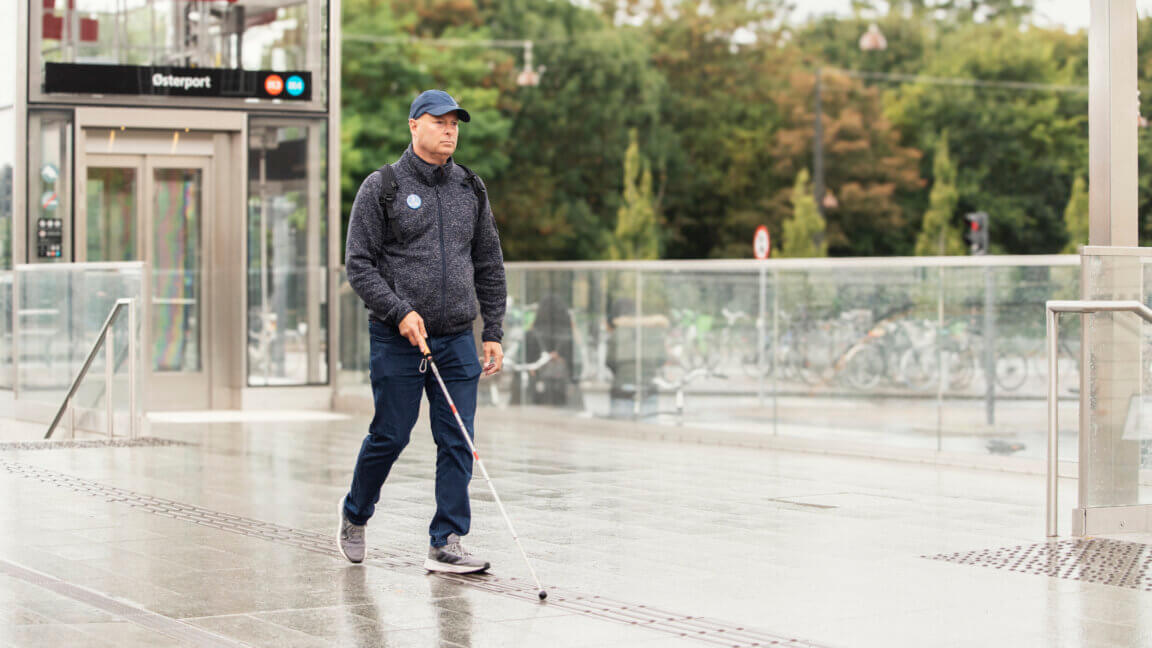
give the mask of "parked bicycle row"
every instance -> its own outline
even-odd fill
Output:
[[[552,404],[564,400],[562,393],[581,383],[640,384],[656,392],[669,390],[661,387],[692,375],[694,381],[730,378],[734,389],[770,379],[808,389],[836,387],[860,392],[887,390],[916,393],[984,391],[990,374],[996,393],[1016,394],[1030,381],[1039,386],[1044,372],[1043,342],[1015,335],[998,338],[989,353],[981,314],[972,312],[942,319],[927,317],[907,307],[879,313],[859,308],[821,319],[782,312],[775,323],[761,320],[745,312],[721,307],[717,315],[685,308],[669,308],[667,313],[638,313],[628,300],[616,305],[598,322],[587,314],[546,299],[529,305],[510,304],[505,342],[513,376],[528,374],[511,380],[529,382]],[[1060,345],[1064,384],[1075,384],[1079,361],[1078,345],[1066,340]]]

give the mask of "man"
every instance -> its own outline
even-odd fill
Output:
[[[461,122],[470,122],[470,116],[449,94],[436,89],[421,93],[411,104],[408,122],[412,143],[396,163],[370,175],[361,185],[353,205],[347,238],[346,265],[349,283],[370,311],[370,374],[376,410],[357,460],[350,490],[342,501],[337,544],[344,557],[356,564],[365,558],[365,529],[391,467],[408,442],[418,416],[422,391],[428,395],[432,433],[437,447],[435,494],[437,509],[429,527],[430,545],[425,567],[433,571],[469,573],[487,570],[490,564],[471,555],[459,542],[471,526],[468,488],[474,459],[432,372],[422,372],[420,342],[425,339],[470,435],[473,431],[479,377],[501,371],[503,358],[501,343],[506,290],[502,253],[494,218],[482,183],[474,174],[453,161]],[[483,371],[478,359],[472,329],[477,299],[483,322]]]

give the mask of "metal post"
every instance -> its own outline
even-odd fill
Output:
[[[766,266],[761,262],[759,277],[759,310],[757,320],[757,360],[758,392],[758,402],[760,407],[764,407],[765,387],[764,383],[765,377],[766,347],[766,323],[765,319],[766,313]]]
[[[267,186],[267,131],[261,133],[261,148],[258,171],[260,186],[260,239],[259,244],[260,258],[261,326],[257,343],[262,353],[263,374],[265,387],[270,384],[270,356],[271,344],[269,327],[270,319],[269,304],[267,232],[268,228],[269,193]]]
[[[1048,376],[1048,429],[1047,474],[1046,525],[1047,537],[1057,537],[1057,513],[1058,465],[1058,416],[1057,387],[1058,382],[1057,365],[1058,315],[1054,310],[1047,308],[1046,313]]]
[[[779,396],[778,379],[781,363],[779,325],[779,297],[781,290],[781,285],[778,271],[774,271],[773,276],[773,342],[772,342],[774,358],[772,373],[773,413],[773,436],[777,435],[779,418],[778,405]]]
[[[1137,9],[1135,0],[1090,0],[1089,59],[1089,157],[1090,245],[1138,246],[1138,142],[1137,133],[1138,107]]]
[[[640,419],[643,386],[642,373],[642,355],[643,351],[641,326],[642,314],[642,274],[639,268],[636,272],[635,289],[635,315],[636,319],[635,336],[635,373],[634,406],[634,415],[635,419]]]
[[[823,202],[825,188],[822,113],[822,68],[818,66],[815,72],[814,99],[814,118],[813,157],[813,195],[818,210],[822,217],[825,213]]]
[[[128,308],[128,378],[129,400],[129,437],[134,440],[137,435],[137,336],[137,301],[134,297],[130,302]]]
[[[946,363],[943,358],[944,328],[943,318],[944,286],[943,277],[944,269],[941,265],[938,269],[938,296],[937,313],[938,317],[936,343],[937,366],[939,374],[939,381],[937,393],[937,451],[942,451],[943,404],[944,394],[949,377]]]
[[[985,267],[985,276],[984,324],[986,392],[985,400],[986,412],[986,422],[989,426],[994,424],[996,361],[995,346],[996,342],[994,309],[995,301],[994,295],[995,289],[995,280],[992,267]]]
[[[104,341],[105,349],[105,396],[106,422],[109,439],[114,438],[113,407],[113,385],[114,363],[113,343],[114,337],[110,331],[105,333]]]

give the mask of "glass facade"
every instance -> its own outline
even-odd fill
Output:
[[[321,0],[289,0],[270,3],[259,0],[214,1],[210,0],[44,0],[33,3],[32,36],[33,60],[48,62],[281,71],[292,70],[312,72],[315,101],[326,102],[327,73],[325,3]]]
[[[301,385],[328,382],[327,354],[328,342],[327,309],[327,125],[324,119],[252,119],[250,124],[248,230],[248,385]]]

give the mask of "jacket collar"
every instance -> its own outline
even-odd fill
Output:
[[[439,166],[428,163],[415,154],[410,144],[400,160],[401,164],[411,172],[423,183],[429,186],[433,186],[444,183],[450,176],[454,166],[454,160],[450,156],[444,165]]]

